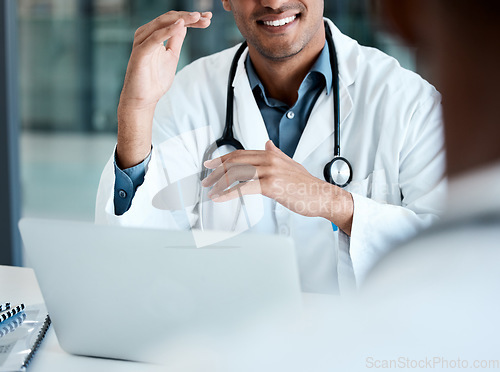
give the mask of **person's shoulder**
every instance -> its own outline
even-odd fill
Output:
[[[361,92],[372,94],[374,90],[379,91],[382,89],[388,92],[394,93],[398,91],[404,90],[403,97],[409,95],[415,97],[416,95],[425,96],[440,96],[432,85],[416,73],[401,66],[397,59],[376,48],[359,44],[356,40],[345,34],[330,20],[326,19],[332,32],[338,57],[339,71],[341,79],[346,86],[354,85],[354,91],[357,87],[362,90]]]
[[[439,94],[434,86],[416,72],[402,66],[397,59],[374,47],[358,45],[359,55],[359,65],[358,78],[369,79],[376,85],[390,90],[395,93],[400,92],[405,95],[432,96],[439,100]]]
[[[328,19],[333,34],[339,62],[339,71],[341,76],[348,85],[352,83],[357,83],[356,85],[363,85],[365,90],[368,87],[376,88],[381,87],[400,90],[403,86],[407,91],[416,90],[420,95],[424,91],[431,95],[438,94],[433,86],[416,73],[406,68],[402,67],[397,59],[374,47],[361,45],[356,40],[345,34],[339,29]]]

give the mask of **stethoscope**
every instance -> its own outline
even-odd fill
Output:
[[[345,187],[352,181],[352,168],[348,160],[340,156],[340,90],[338,64],[337,55],[331,31],[328,25],[325,22],[326,38],[329,48],[332,73],[334,80],[334,119],[335,123],[334,146],[334,158],[324,166],[324,176],[326,181],[339,187]],[[244,150],[243,145],[234,136],[233,125],[234,105],[234,89],[233,85],[239,60],[247,47],[246,40],[238,49],[233,59],[230,70],[227,89],[226,117],[224,130],[222,136],[207,148],[203,156],[202,165],[201,180],[207,177],[210,171],[203,165],[205,161],[209,160],[218,149],[224,146],[229,146],[237,150]],[[244,206],[243,198],[240,193],[240,210],[242,205]],[[202,209],[203,201],[200,204],[200,216],[202,216]],[[203,224],[202,217],[200,217],[201,228],[203,229]],[[245,210],[246,221],[249,224],[248,216]]]

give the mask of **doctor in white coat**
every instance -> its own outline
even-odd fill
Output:
[[[169,229],[201,228],[220,230],[277,233],[293,237],[295,244],[303,291],[334,293],[347,291],[359,285],[373,265],[393,246],[409,238],[435,221],[441,209],[445,191],[443,139],[439,93],[416,74],[400,67],[396,60],[374,49],[365,47],[341,33],[330,20],[323,20],[323,1],[317,0],[223,0],[224,9],[233,12],[236,23],[249,45],[238,60],[234,80],[234,136],[245,148],[204,163],[206,149],[222,136],[226,118],[227,84],[230,67],[238,46],[196,61],[174,75],[187,27],[207,28],[210,23],[211,13],[168,12],[137,30],[118,110],[118,144],[103,172],[97,198],[96,223]],[[352,182],[342,189],[325,181],[324,168],[334,157],[334,100],[337,92],[329,86],[328,78],[315,99],[293,154],[286,155],[270,141],[269,126],[249,78],[252,67],[263,88],[262,94],[286,105],[281,122],[293,118],[302,88],[325,48],[326,26],[331,30],[338,60],[341,155],[352,164]],[[128,193],[117,180],[125,171],[132,179],[136,171],[143,172],[139,182],[130,180]],[[120,199],[129,200],[126,211],[118,213],[115,208]],[[215,171],[201,182],[204,166]],[[288,130],[281,126],[280,136]]]

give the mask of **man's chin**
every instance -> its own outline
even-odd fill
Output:
[[[269,60],[274,61],[286,61],[300,53],[301,49],[296,48],[284,47],[280,47],[274,46],[276,47],[258,47],[256,48],[260,55]]]

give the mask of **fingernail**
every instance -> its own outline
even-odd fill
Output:
[[[182,20],[181,18],[177,20],[174,24],[175,25],[179,24]]]
[[[203,179],[201,183],[202,185],[202,186],[206,187],[207,183],[207,178]]]
[[[191,16],[195,16],[201,14],[198,12],[192,12],[188,14]]]
[[[202,17],[206,17],[210,16],[211,12],[207,12],[209,11],[205,12],[202,12],[201,15]]]
[[[208,196],[213,200],[219,198],[219,195],[217,194],[213,194]]]

